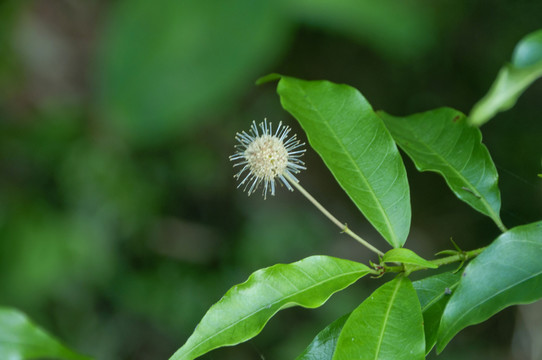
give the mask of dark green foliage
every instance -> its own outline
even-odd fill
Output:
[[[62,1],[30,2],[7,0],[0,3],[0,304],[4,310],[0,322],[0,358],[83,358],[69,349],[103,360],[168,359],[188,338],[203,315],[228,289],[259,269],[330,253],[339,263],[375,263],[374,277],[382,276],[383,268],[408,271],[436,266],[431,253],[447,248],[451,235],[465,251],[489,245],[486,255],[466,265],[485,274],[487,264],[510,265],[499,260],[510,255],[514,264],[525,263],[536,283],[537,265],[523,255],[536,252],[527,246],[521,254],[501,246],[505,239],[538,236],[540,169],[540,30],[541,5],[536,2],[495,1],[490,5],[468,1],[421,2],[337,0],[251,1]],[[456,322],[440,321],[449,300],[461,305],[474,286],[457,282],[461,273],[430,276],[439,271],[427,269],[413,274],[417,301],[407,279],[390,281],[390,275],[362,280],[323,303],[329,295],[350,284],[360,273],[346,275],[348,281],[315,286],[320,297],[278,304],[242,336],[212,347],[243,341],[266,328],[248,343],[216,350],[202,359],[294,359],[339,359],[336,345],[350,312],[362,304],[384,319],[369,295],[380,295],[396,285],[414,311],[413,352],[423,354],[418,305],[423,315],[426,354],[441,335],[440,348],[459,330],[458,338],[446,346],[446,357],[495,358],[488,349],[505,354],[515,324],[506,322],[506,342],[487,330],[485,319],[509,305],[536,300],[536,288],[516,286]],[[306,152],[307,171],[300,175],[301,183],[338,217],[385,252],[386,258],[369,257],[368,252],[322,219],[295,191],[292,195],[279,187],[277,199],[248,198],[236,191],[229,162],[234,134],[255,119],[288,123],[302,139],[304,134],[287,112],[296,116],[314,148]],[[378,136],[376,151],[362,141],[336,157],[325,148],[331,134],[317,125],[295,85],[299,85],[318,102],[318,113],[331,115],[342,101],[335,91],[358,101],[346,104],[346,111],[362,106],[366,110],[359,120],[358,131],[370,126]],[[354,181],[375,176],[368,184],[378,184],[376,173],[358,171],[354,180],[341,160],[361,150],[390,157],[384,181],[396,186],[393,194],[373,190],[386,206],[371,208]],[[435,128],[460,114],[460,138],[473,147],[450,146],[417,158],[410,132],[420,127],[428,137],[414,142],[423,147]],[[454,179],[433,157],[450,148],[470,157],[454,157],[463,180]],[[254,78],[273,71],[293,76],[281,78],[278,98],[272,85],[253,87]],[[342,111],[338,143],[345,142],[347,121],[358,118]],[[407,155],[418,168],[439,172],[453,191],[449,192],[441,178],[417,173]],[[467,127],[493,118],[483,129],[485,145],[480,144],[480,129]],[[487,284],[508,287],[493,270]],[[499,237],[500,218],[512,230]],[[349,331],[354,331],[363,316],[349,321]],[[493,343],[488,346],[480,333],[491,334]],[[323,305],[312,312],[298,307]],[[396,336],[385,330],[382,340]],[[383,227],[382,216],[393,220]],[[482,163],[487,173],[477,173]]]

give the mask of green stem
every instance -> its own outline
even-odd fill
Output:
[[[504,233],[504,232],[509,231],[503,223],[501,219],[497,216],[494,220],[499,229]]]
[[[450,264],[461,261],[464,262],[473,258],[477,256],[487,248],[485,247],[474,250],[463,252],[443,258],[432,260],[430,262],[440,267],[441,266]],[[404,267],[402,266],[385,266],[385,272],[404,272]],[[428,267],[420,266],[412,266],[408,268],[410,273],[415,271],[424,270]]]
[[[460,254],[453,255],[451,256],[433,260],[431,262],[436,265],[439,266],[450,264],[459,261],[466,261],[473,258],[477,256],[481,253],[486,249],[486,247],[482,247],[474,250],[458,253]]]
[[[375,253],[380,256],[384,256],[384,253],[373,246],[372,245],[349,229],[346,224],[343,223],[338,220],[301,186],[297,181],[287,174],[283,174],[285,178],[315,206],[329,219],[336,225],[345,233],[354,239],[359,242],[367,248]]]

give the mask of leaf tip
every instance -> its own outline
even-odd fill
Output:
[[[542,61],[542,29],[538,30],[528,34],[521,39],[516,46],[513,53],[511,61],[513,65],[519,68],[527,67],[538,64]]]
[[[281,80],[280,79],[282,76],[280,74],[276,73],[271,73],[257,79],[255,82],[256,85],[260,85],[277,80]]]

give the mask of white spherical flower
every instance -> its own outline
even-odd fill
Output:
[[[272,124],[265,119],[260,125],[261,133],[254,120],[248,133],[244,131],[236,134],[236,140],[240,143],[235,146],[237,152],[230,157],[230,161],[239,161],[234,166],[244,166],[235,176],[238,180],[244,175],[243,180],[239,183],[238,187],[245,185],[244,191],[248,189],[249,196],[263,183],[263,196],[266,197],[268,191],[275,196],[275,180],[279,179],[290,191],[294,190],[288,181],[298,181],[293,174],[298,173],[305,168],[300,158],[304,153],[306,149],[299,149],[305,144],[298,141],[296,135],[287,138],[291,129],[280,122],[275,132],[273,133]]]

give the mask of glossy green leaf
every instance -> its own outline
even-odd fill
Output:
[[[424,329],[426,345],[426,354],[429,353],[436,343],[437,335],[441,317],[446,305],[458,283],[460,279],[460,273],[447,272],[412,282],[417,294],[421,306],[424,322]]]
[[[449,108],[441,108],[405,117],[395,117],[379,111],[379,113],[397,143],[413,161],[419,171],[432,171],[441,174],[456,196],[480,212],[492,218],[502,231],[506,230],[499,216],[501,204],[497,170],[486,147],[482,143],[481,131],[468,125],[466,117],[459,111]]]
[[[66,347],[53,337],[33,323],[26,315],[15,309],[0,307],[0,359],[16,360],[42,358],[51,358],[71,360],[89,360],[90,358],[76,353]]]
[[[459,284],[449,301],[443,314],[439,329],[437,345],[439,353],[446,345],[459,331],[468,326],[482,322],[508,306],[520,304],[530,303],[542,298],[542,242],[542,221],[513,228],[500,236],[485,250],[466,267]]]
[[[172,356],[170,360],[193,359],[213,349],[224,346],[234,345],[247,340],[258,334],[270,318],[280,310],[297,305],[308,308],[314,308],[322,305],[334,293],[343,289],[370,272],[369,268],[361,263],[325,256],[313,256],[291,264],[280,264],[267,268],[259,270],[252,274],[247,281],[230,289],[221,300],[210,308],[186,343]]]
[[[542,30],[538,30],[526,36],[517,44],[512,58],[512,62],[502,67],[495,81],[486,95],[475,104],[469,115],[471,124],[479,126],[487,122],[499,112],[507,110],[514,106],[517,100],[526,89],[535,81],[542,76]]]
[[[350,314],[346,314],[329,325],[325,328],[315,337],[311,343],[300,356],[297,357],[296,360],[332,360],[336,347],[339,336],[344,325]]]
[[[397,248],[386,252],[382,258],[382,262],[394,262],[412,265],[416,265],[429,268],[437,268],[438,266],[424,259],[412,251],[408,249],[404,248]]]
[[[363,360],[382,360],[386,359],[403,360],[413,360],[424,359],[425,344],[423,326],[423,320],[419,301],[411,282],[408,278],[400,276],[380,287],[357,308],[353,311],[345,323],[337,343],[334,360],[350,360],[354,359]]]
[[[336,84],[326,81],[305,81],[289,77],[281,77],[277,90],[283,107],[297,119],[305,131],[312,147],[316,150],[342,187],[369,221],[393,247],[403,246],[409,232],[411,215],[409,188],[405,168],[394,141],[379,117],[374,112],[371,106],[358,90],[346,85]]]
[[[248,0],[159,0],[155,1],[137,0],[117,0],[110,12],[100,39],[96,71],[97,104],[105,121],[123,137],[139,144],[151,144],[177,135],[202,121],[205,116],[216,111],[216,107],[227,105],[247,87],[252,85],[252,79],[273,62],[285,46],[291,27],[288,20],[281,13],[279,4],[275,1],[267,0],[256,1]]]

